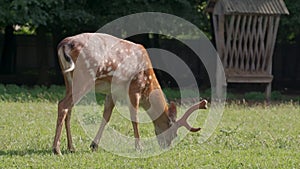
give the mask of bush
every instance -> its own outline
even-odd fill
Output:
[[[265,100],[265,95],[263,93],[259,92],[247,92],[249,93],[245,93],[244,98],[247,100],[252,100],[261,101]]]
[[[51,85],[50,87],[42,86],[37,85],[32,87],[24,86],[20,86],[12,84],[6,85],[0,84],[0,101],[7,102],[32,102],[36,101],[57,102],[63,98],[65,94],[65,87],[63,86]],[[168,100],[174,100],[194,98],[198,96],[208,99],[211,97],[211,88],[204,91],[200,91],[200,95],[196,92],[194,90],[186,89],[182,91],[178,89],[164,88],[163,91],[165,95]],[[265,94],[261,92],[249,92],[242,95],[238,95],[230,93],[227,93],[227,98],[231,100],[238,100],[243,99],[255,101],[265,101]],[[283,95],[278,91],[273,91],[271,94],[271,100],[278,101],[284,101],[291,100],[300,102],[300,96],[292,97]],[[96,99],[99,104],[103,104],[105,99],[105,95],[96,93]],[[89,99],[84,101],[88,104],[90,103]]]
[[[271,100],[283,100],[284,97],[283,96],[279,91],[273,91],[271,94]]]
[[[6,85],[0,84],[0,92],[1,96],[0,97],[0,101],[9,102],[26,102],[41,101],[56,102],[61,99],[62,99],[65,93],[64,91],[64,87],[60,86],[54,86],[56,85],[51,86],[48,88],[44,86],[35,86],[31,88],[24,86],[19,86],[12,84]]]

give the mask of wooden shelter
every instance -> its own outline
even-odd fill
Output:
[[[208,5],[206,10],[211,14],[214,28],[214,33],[217,50],[224,67],[227,83],[262,83],[266,84],[266,97],[268,101],[271,95],[272,71],[272,57],[279,23],[281,14],[289,14],[287,9],[283,0],[209,0]]]

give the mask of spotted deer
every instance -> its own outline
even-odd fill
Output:
[[[113,109],[115,105],[115,101],[123,97],[127,100],[134,133],[136,149],[141,149],[139,132],[138,127],[138,118],[137,114],[139,105],[144,108],[154,124],[155,132],[159,145],[163,148],[169,147],[172,141],[177,135],[177,129],[182,126],[193,132],[199,131],[201,128],[193,128],[187,123],[187,119],[194,110],[206,108],[207,101],[204,100],[193,106],[184,114],[182,118],[176,121],[177,112],[175,103],[173,101],[168,105],[154,72],[148,53],[142,45],[136,44],[129,41],[117,38],[107,34],[97,33],[85,33],[66,38],[59,43],[58,48],[58,54],[60,66],[62,70],[66,88],[66,92],[65,96],[58,104],[58,113],[55,136],[53,146],[53,152],[56,154],[61,154],[60,147],[60,138],[64,122],[66,127],[68,149],[73,153],[75,150],[72,141],[70,126],[71,111],[73,106],[89,91],[94,87],[97,92],[106,94],[103,116],[100,126],[96,135],[90,146],[93,151],[97,150],[99,142],[106,124],[109,122]]]

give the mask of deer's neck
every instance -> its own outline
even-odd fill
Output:
[[[161,126],[162,128],[167,127],[164,125],[169,125],[170,119],[169,121],[168,110],[168,105],[164,96],[164,94],[161,89],[156,79],[151,83],[153,84],[149,87],[151,88],[148,92],[148,97],[146,102],[146,106],[147,112],[150,117],[155,125],[157,126]]]

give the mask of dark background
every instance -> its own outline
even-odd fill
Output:
[[[41,84],[39,85],[63,84],[62,76],[58,64],[56,53],[56,47],[60,40],[68,36],[84,32],[95,32],[102,26],[111,21],[120,17],[133,13],[151,11],[169,13],[184,18],[197,26],[213,41],[213,35],[209,15],[204,11],[207,3],[205,0],[176,0],[172,1],[162,0],[145,0],[141,1],[137,0],[130,0],[113,2],[101,0],[92,1],[86,0],[42,0],[38,1],[30,0],[23,1],[5,0],[1,0],[0,6],[0,83],[7,84],[32,85]],[[294,0],[285,0],[286,4],[291,15],[282,16],[273,57],[273,90],[292,92],[300,90],[300,17],[300,1]],[[161,35],[153,35],[143,34],[128,38],[130,40],[142,44],[146,47],[153,47],[165,49],[174,53],[180,57],[189,65],[201,87],[205,88],[209,86],[208,78],[205,70],[201,62],[190,49],[178,41],[174,39],[167,38]],[[166,73],[157,71],[158,77],[163,87],[176,87],[176,83]],[[228,87],[235,88],[241,88],[249,90],[264,89],[262,85],[233,84]]]

